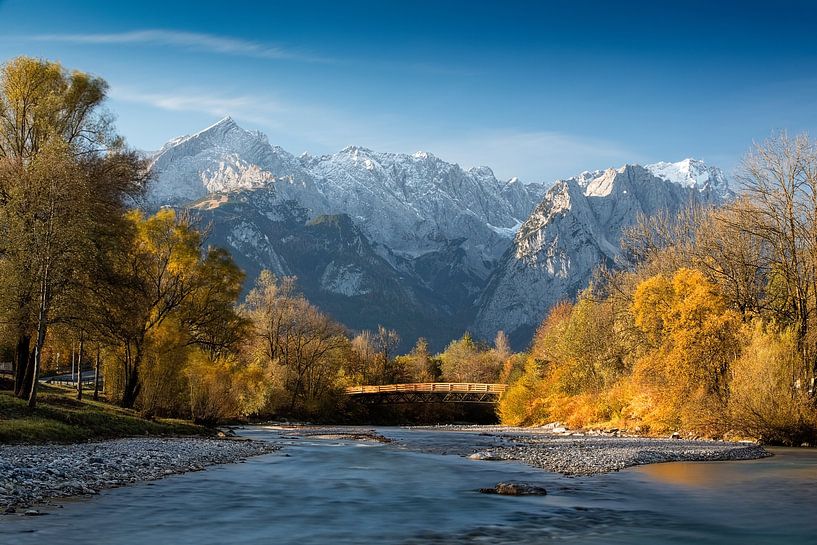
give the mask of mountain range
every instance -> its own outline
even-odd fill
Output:
[[[635,221],[637,215],[676,210],[692,202],[717,204],[733,195],[722,171],[695,160],[587,172],[551,185],[497,179],[489,167],[464,169],[423,151],[411,155],[377,152],[352,145],[330,156],[293,155],[269,142],[261,132],[244,130],[228,117],[197,133],[172,140],[149,157],[153,181],[147,199],[148,207],[170,206],[188,208],[212,227],[212,242],[228,249],[248,275],[248,287],[262,269],[298,277],[298,285],[311,301],[353,330],[374,329],[379,323],[398,330],[407,349],[421,335],[437,350],[466,330],[490,340],[499,329],[508,332],[515,346],[523,348],[552,303],[573,297],[586,285],[596,264],[615,262],[621,230]]]

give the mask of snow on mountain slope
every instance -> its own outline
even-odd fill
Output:
[[[613,265],[620,254],[619,239],[624,228],[633,224],[640,213],[651,215],[664,210],[674,212],[693,203],[722,203],[722,194],[730,193],[725,177],[717,181],[724,183],[718,192],[711,191],[712,184],[671,181],[654,175],[649,169],[636,165],[627,165],[618,169],[583,174],[573,178],[556,182],[517,233],[512,246],[506,251],[480,300],[474,330],[477,335],[490,339],[500,329],[505,330],[519,346],[530,340],[530,336],[552,306],[560,300],[572,298],[587,285],[595,268],[601,264]],[[708,171],[695,169],[696,173]]]
[[[280,148],[271,146],[262,133],[244,130],[228,117],[198,133],[172,140],[154,156],[150,167],[155,180],[148,199],[154,205],[179,204],[196,200],[215,192],[225,193],[265,188],[277,195],[277,201],[295,200],[314,216],[320,214],[348,214],[378,247],[382,255],[388,259],[395,255],[412,258],[444,247],[452,240],[460,240],[470,266],[478,277],[487,278],[492,264],[510,243],[515,227],[521,223],[541,198],[543,187],[539,185],[526,186],[517,180],[501,183],[487,166],[466,170],[422,151],[411,155],[374,152],[365,148],[352,146],[332,155],[315,157],[305,154],[297,158]]]
[[[154,177],[147,199],[152,205],[178,204],[193,201],[212,193],[261,188],[280,180],[280,191],[284,195],[295,197],[304,194],[312,194],[306,199],[310,205],[320,200],[319,191],[315,188],[308,173],[304,172],[298,159],[281,148],[270,144],[261,132],[243,130],[228,116],[213,125],[197,133],[172,140],[154,155],[148,166]]]
[[[511,230],[525,218],[535,204],[537,194],[518,183],[510,194],[513,200],[507,198],[506,184],[497,180],[489,168],[483,167],[464,170],[456,164],[447,163],[429,153],[419,152],[412,155],[374,152],[366,148],[349,147],[335,154],[301,160],[303,167],[311,173],[335,212],[349,214],[370,238],[395,253],[410,258],[438,250],[447,241],[461,239],[472,268],[477,275],[487,278],[491,263],[501,255],[513,235]]]
[[[703,161],[690,158],[674,163],[661,162],[645,165],[645,168],[660,178],[687,187],[692,187],[702,191],[711,191],[721,199],[730,199],[734,194],[730,187],[726,176],[720,168],[706,165]]]

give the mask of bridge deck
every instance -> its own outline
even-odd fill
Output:
[[[479,392],[502,393],[506,390],[507,384],[467,383],[406,383],[404,384],[374,385],[353,386],[346,388],[346,395],[353,395],[402,392]]]
[[[425,403],[451,402],[458,403],[497,403],[501,394],[505,392],[507,385],[503,384],[471,383],[409,383],[407,384],[372,385],[355,386],[346,388],[346,394],[364,404]]]

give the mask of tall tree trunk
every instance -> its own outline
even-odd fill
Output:
[[[139,369],[142,357],[141,347],[137,344],[135,354],[132,359],[129,373],[126,374],[122,402],[123,408],[133,408],[140,392],[141,388]]]
[[[15,349],[14,360],[15,383],[14,388],[15,395],[20,398],[26,398],[30,389],[30,384],[26,384],[26,376],[29,370],[31,347],[31,336],[27,334],[21,334],[18,338]]]
[[[35,340],[35,346],[31,348],[28,357],[28,362],[23,380],[23,387],[25,388],[21,395],[22,399],[27,399],[30,394],[30,391],[33,383],[35,372],[35,368],[34,364],[36,351],[36,337]]]
[[[80,332],[80,337],[78,357],[77,366],[78,375],[77,380],[77,399],[82,401],[83,393],[83,388],[82,367],[84,352],[84,332]]]
[[[293,390],[289,409],[289,413],[292,414],[294,411],[297,401],[298,396],[300,392],[302,383],[302,375],[299,375],[297,381]]]
[[[99,396],[99,382],[100,360],[100,348],[97,344],[95,367],[94,372],[94,385],[93,400],[98,402]]]
[[[28,406],[31,411],[36,408],[38,386],[41,358],[46,332],[45,315],[45,305],[43,301],[39,312],[37,336],[34,352],[34,360],[31,366],[32,371],[31,373],[32,379],[30,391],[28,398]]]
[[[40,298],[37,325],[37,335],[34,356],[34,361],[31,374],[32,378],[30,393],[28,399],[28,406],[30,410],[36,409],[37,396],[42,350],[46,336],[48,307],[50,300],[50,262],[46,262],[43,273],[40,289]]]

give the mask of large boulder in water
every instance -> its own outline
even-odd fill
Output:
[[[481,488],[480,493],[514,496],[537,495],[541,496],[548,494],[544,487],[526,483],[510,482],[501,482],[492,488]]]

